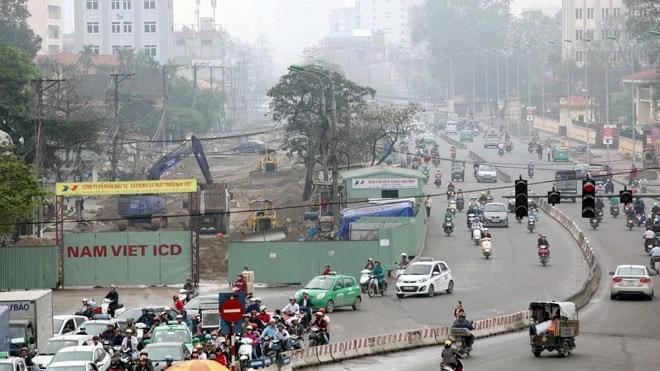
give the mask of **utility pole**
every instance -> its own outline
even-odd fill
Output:
[[[192,65],[193,73],[193,99],[191,107],[193,109],[195,109],[197,97],[198,85],[197,72],[199,68],[207,67],[208,63],[202,63],[196,62]]]
[[[152,140],[158,140],[158,138],[162,138],[163,146],[166,146],[164,144],[167,139],[166,132],[166,114],[169,97],[168,96],[168,73],[171,71],[183,66],[175,65],[161,65],[162,77],[163,99],[162,106],[161,117],[156,131],[152,137]]]
[[[114,113],[114,122],[113,126],[117,129],[116,133],[112,140],[111,169],[111,178],[114,182],[118,180],[118,168],[119,156],[121,152],[120,143],[123,139],[124,131],[118,123],[119,119],[118,117],[119,109],[119,84],[129,78],[134,76],[134,73],[113,73],[109,75],[113,81]]]

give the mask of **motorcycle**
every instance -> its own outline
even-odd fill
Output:
[[[534,151],[535,146],[534,145],[530,143],[528,146],[528,151],[531,155]]]
[[[636,214],[635,217],[635,221],[638,227],[641,227],[644,223],[644,218],[642,214]]]
[[[531,234],[532,233],[533,233],[535,228],[536,220],[534,216],[529,216],[528,219],[527,228]]]
[[[473,225],[476,217],[474,213],[469,212],[467,216],[467,225],[468,229],[473,229]]]
[[[619,210],[619,206],[617,205],[611,205],[610,208],[610,214],[613,218],[617,218],[620,212]]]
[[[472,230],[472,239],[477,247],[481,242],[481,236],[482,232],[480,227],[476,226]]]
[[[498,154],[501,158],[504,154],[504,150],[503,149],[499,149],[498,152]]]
[[[635,224],[634,220],[632,218],[628,217],[627,220],[626,225],[631,231],[634,228]]]
[[[313,326],[310,330],[308,337],[309,347],[312,347],[320,345],[323,343],[323,335],[319,327],[315,326]]]
[[[239,341],[240,345],[238,349],[238,357],[242,371],[248,368],[249,362],[252,358],[253,352],[253,340],[249,338],[241,338]]]
[[[654,270],[655,270],[656,274],[659,273],[660,273],[660,257],[656,257],[658,256],[651,258],[652,265],[649,267]]]
[[[396,278],[398,279],[404,272],[407,267],[407,265],[399,265],[399,264],[395,262],[396,272]]]
[[[138,359],[138,355],[137,352],[134,352],[127,348],[128,349],[123,349],[115,350],[115,354],[117,352],[121,352],[121,359],[127,369],[133,369],[137,359]]]
[[[290,335],[291,343],[291,348],[294,349],[303,349],[304,347],[303,337],[296,335]]]
[[[368,286],[368,296],[372,298],[379,292],[381,296],[385,296],[387,291],[387,284],[386,280],[383,279],[383,283],[382,287],[378,287],[380,286],[377,277],[372,275],[371,277],[370,275],[370,280]]]
[[[444,223],[443,224],[443,228],[444,234],[445,232],[448,237],[453,231],[453,222],[451,218],[446,218]]]
[[[512,149],[512,147],[508,145],[507,145],[505,149],[506,149],[507,153],[510,153]]]
[[[548,255],[549,251],[548,250],[547,245],[541,245],[538,247],[538,251],[539,259],[540,263],[545,267],[548,261]]]
[[[265,350],[267,349],[266,353],[265,351],[266,356],[271,357],[275,357],[279,355],[283,350],[283,344],[279,339],[271,338],[267,336],[265,337],[264,338],[264,345],[267,346]]]
[[[528,176],[529,178],[533,178],[534,174],[534,169],[528,169]]]
[[[644,251],[648,254],[650,251],[654,246],[655,239],[645,239],[644,242]]]
[[[441,186],[442,182],[440,177],[436,177],[434,183],[434,184],[438,189]]]
[[[367,269],[365,269],[360,272],[361,273],[360,282],[360,288],[362,293],[367,293],[369,281],[371,276],[371,270]]]
[[[109,304],[112,303],[112,300],[104,298],[102,303],[101,308],[102,313],[108,314],[108,312]],[[126,311],[123,304],[119,304],[115,309],[114,314],[115,317],[120,314]]]
[[[424,183],[425,185],[428,184],[429,178],[430,177],[429,172],[428,170],[424,170],[423,172],[424,178]]]
[[[603,209],[601,208],[596,210],[596,215],[599,223],[603,221],[604,215]]]
[[[593,218],[590,218],[590,225],[595,231],[599,226],[599,221],[597,217]]]
[[[456,201],[452,199],[453,200],[449,201],[449,205],[448,207],[449,209],[452,213],[454,216],[456,213]]]
[[[458,198],[456,201],[456,207],[459,212],[462,212],[464,208],[464,199],[462,198]]]
[[[440,371],[465,371],[465,368],[462,363],[460,359],[457,359],[458,365],[456,369],[455,370],[452,366],[442,363],[440,365]]]
[[[484,238],[481,243],[481,246],[482,254],[487,258],[485,259],[489,259],[492,254],[492,251],[491,238]]]

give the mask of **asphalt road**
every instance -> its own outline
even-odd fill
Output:
[[[565,203],[557,207],[578,223],[592,244],[604,273],[601,278],[599,288],[588,306],[580,311],[580,335],[576,340],[577,348],[569,357],[561,359],[554,353],[543,353],[540,359],[531,354],[526,333],[507,335],[477,341],[473,355],[466,363],[466,368],[473,370],[507,369],[512,370],[556,370],[560,368],[580,370],[645,370],[657,368],[657,352],[660,347],[660,321],[657,321],[660,305],[659,300],[649,301],[634,299],[611,301],[609,295],[610,279],[607,273],[620,264],[648,264],[648,257],[642,250],[642,228],[637,228],[630,232],[624,226],[625,221],[620,216],[617,220],[607,216],[597,231],[591,230],[587,220],[580,217],[579,199],[577,204]],[[439,362],[439,348],[435,347],[377,357],[371,357],[318,368],[320,370],[360,370],[385,365],[390,370],[424,369],[437,369]],[[497,159],[496,154],[477,145],[469,146],[477,153],[488,159],[508,167],[519,167],[525,173],[524,167],[531,157],[527,152],[524,143],[518,141],[513,152]],[[570,163],[566,165],[540,162],[535,157],[536,175],[530,183],[530,188],[535,189],[538,194],[545,194],[551,188],[551,183],[533,184],[552,180],[556,168],[570,168]],[[560,263],[555,256],[556,252],[564,247],[553,234],[548,233],[552,245],[553,265]],[[548,285],[556,285],[555,277],[549,281],[538,281]],[[512,175],[514,169],[504,170]],[[658,278],[654,278],[656,288]]]

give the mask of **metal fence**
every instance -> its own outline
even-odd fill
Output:
[[[0,248],[0,289],[52,289],[57,287],[58,271],[58,250],[57,246],[4,246]]]

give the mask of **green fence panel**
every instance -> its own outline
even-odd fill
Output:
[[[123,285],[155,285],[176,284],[184,281],[191,271],[191,259],[190,232],[186,231],[165,232],[133,232],[64,234],[64,286],[90,286],[116,284]]]
[[[4,246],[0,248],[0,288],[5,289],[52,289],[57,287],[58,273],[58,250],[57,246]]]

